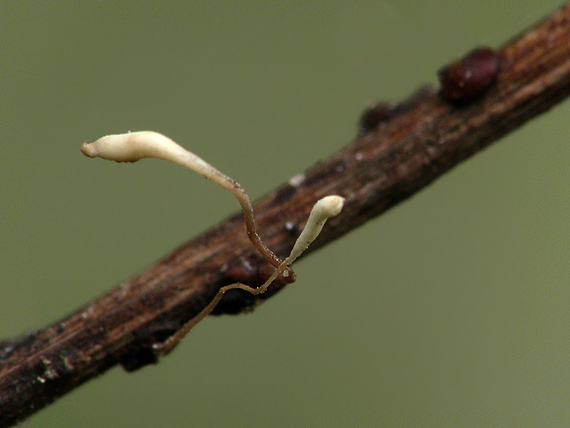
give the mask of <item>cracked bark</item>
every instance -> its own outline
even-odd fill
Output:
[[[570,6],[565,5],[543,21],[510,41],[498,50],[500,68],[496,79],[484,94],[456,103],[449,102],[433,89],[423,89],[406,101],[392,106],[366,123],[367,131],[342,150],[309,169],[298,181],[281,185],[254,205],[258,225],[267,244],[279,255],[287,255],[296,237],[295,226],[303,224],[314,202],[327,194],[338,194],[346,198],[345,208],[339,216],[330,220],[319,238],[305,255],[328,243],[380,214],[425,187],[454,166],[567,97],[570,90]],[[215,295],[220,287],[240,280],[256,287],[272,269],[254,250],[246,237],[241,214],[237,214],[177,249],[158,262],[66,317],[34,333],[0,343],[0,426],[5,427],[22,420],[73,389],[118,364],[131,371],[156,361],[151,345],[162,342],[198,313]],[[235,289],[227,293],[215,313],[237,313],[261,303],[287,284],[274,284],[265,295],[253,296]]]

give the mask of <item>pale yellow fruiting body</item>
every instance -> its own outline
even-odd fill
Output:
[[[156,158],[172,162],[191,169],[228,190],[236,197],[244,213],[248,237],[257,250],[276,268],[280,265],[281,261],[262,241],[257,233],[251,201],[246,193],[239,183],[224,174],[195,154],[187,150],[169,138],[157,132],[151,131],[140,131],[104,136],[92,143],[84,143],[80,149],[85,155],[92,158],[97,157],[118,162],[134,162],[146,158]],[[283,271],[284,276],[294,275],[292,271]]]
[[[80,149],[85,155],[92,158],[96,157],[119,162],[135,162],[144,158],[157,158],[172,162],[191,169],[230,191],[238,200],[243,210],[248,236],[252,243],[258,250],[276,269],[266,282],[256,289],[246,284],[237,283],[222,287],[214,298],[200,313],[164,342],[154,346],[156,352],[163,355],[169,352],[193,327],[213,310],[227,290],[239,288],[256,295],[264,293],[279,275],[286,277],[295,275],[289,267],[317,237],[328,219],[339,214],[344,206],[344,198],[336,195],[327,196],[319,200],[312,209],[306,224],[288,257],[281,261],[261,240],[256,231],[252,205],[248,196],[239,184],[193,153],[185,149],[166,136],[151,130],[105,136],[92,143],[84,143]]]
[[[345,198],[337,195],[330,195],[321,199],[314,205],[307,221],[307,223],[297,240],[290,254],[285,261],[293,262],[316,238],[329,218],[338,215],[341,211],[343,207]]]
[[[182,147],[171,139],[162,134],[152,131],[140,131],[104,136],[92,143],[84,143],[81,148],[82,152],[87,156],[92,158],[96,157],[119,162],[134,162],[146,158],[156,158],[172,162],[191,169],[222,186],[227,188],[229,183],[234,186],[236,182],[218,170],[198,156]]]

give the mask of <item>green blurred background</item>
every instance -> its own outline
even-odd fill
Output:
[[[83,158],[79,144],[112,133],[151,128],[171,136],[240,181],[254,199],[351,141],[359,114],[372,101],[402,99],[424,83],[436,83],[436,69],[480,44],[498,46],[557,7],[559,1],[488,1],[216,2],[203,6],[181,1],[107,2],[0,1],[0,173],[0,291],[0,336],[7,337],[40,327],[68,313],[148,265],[178,245],[237,210],[237,204],[227,193],[179,168],[151,161],[126,166]],[[570,425],[570,290],[568,286],[570,151],[568,127],[569,103],[564,103],[459,167],[416,197],[297,264],[298,282],[249,316],[207,319],[162,363],[129,375],[118,368],[87,384],[25,422],[24,427],[293,427],[498,427],[565,426]]]

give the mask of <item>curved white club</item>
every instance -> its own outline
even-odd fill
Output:
[[[135,162],[144,158],[157,158],[175,163],[193,170],[231,192],[238,201],[244,213],[247,233],[250,240],[254,246],[274,267],[278,267],[282,261],[263,243],[256,230],[252,204],[245,190],[234,180],[221,172],[201,158],[162,134],[152,131],[140,131],[104,136],[92,143],[84,143],[81,147],[81,151],[87,156],[92,158],[97,157],[118,162]],[[285,276],[293,273],[288,271]]]

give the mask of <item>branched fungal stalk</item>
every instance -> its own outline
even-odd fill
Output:
[[[92,143],[84,143],[81,148],[82,153],[91,158],[97,157],[118,162],[134,162],[144,158],[157,158],[175,163],[193,170],[228,190],[236,197],[244,213],[247,235],[254,246],[276,269],[265,283],[259,287],[254,288],[246,284],[236,283],[221,287],[214,299],[196,316],[163,343],[154,345],[155,352],[160,355],[166,354],[199,322],[213,310],[226,291],[239,288],[255,295],[264,293],[275,279],[280,275],[294,279],[294,274],[290,266],[317,237],[328,218],[340,214],[345,199],[337,195],[327,196],[318,201],[312,209],[306,225],[296,242],[289,256],[281,260],[263,243],[257,232],[250,199],[239,183],[224,174],[193,153],[185,149],[166,136],[152,131],[141,131],[129,133],[105,136]]]
[[[157,355],[164,355],[171,351],[179,342],[183,338],[203,319],[212,312],[227,291],[233,289],[241,289],[254,295],[258,295],[264,293],[275,279],[293,263],[301,254],[316,238],[327,220],[331,217],[338,215],[342,209],[345,199],[337,195],[325,196],[313,206],[306,225],[296,242],[290,254],[273,273],[264,284],[256,288],[250,286],[242,283],[236,283],[221,287],[212,301],[197,315],[185,324],[184,326],[171,336],[164,343],[155,344],[153,348]]]

